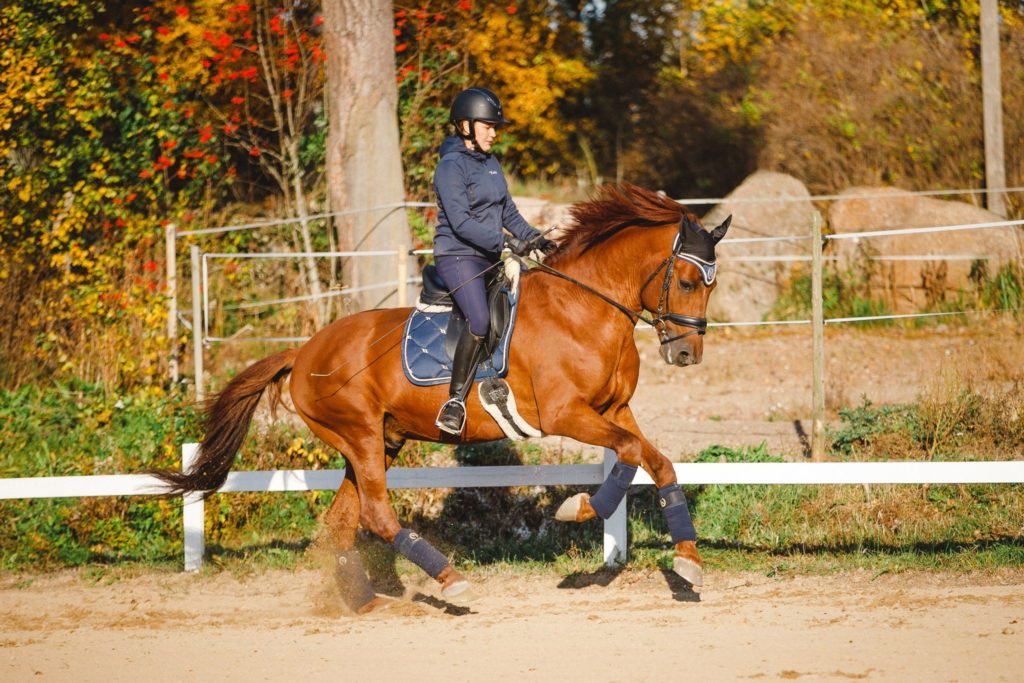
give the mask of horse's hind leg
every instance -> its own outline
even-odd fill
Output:
[[[386,457],[381,457],[381,451],[397,453],[402,444],[390,439],[386,446],[382,435],[371,430],[350,427],[353,433],[363,435],[362,439],[350,438],[352,447],[349,465],[355,468],[361,504],[361,521],[363,526],[389,543],[401,554],[422,569],[442,585],[442,595],[447,598],[453,598],[465,592],[470,587],[465,578],[451,566],[446,557],[416,533],[401,526],[387,498],[386,467]]]
[[[355,613],[363,613],[372,610],[376,604],[376,596],[355,543],[360,513],[360,503],[354,469],[349,465],[345,471],[345,476],[333,501],[324,516],[324,528],[329,546],[336,562],[335,578],[345,604]],[[309,421],[309,425],[317,436],[343,453],[343,444],[337,434],[320,424]]]

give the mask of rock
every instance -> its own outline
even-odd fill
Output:
[[[555,239],[559,231],[556,226],[562,226],[568,221],[570,204],[553,203],[533,197],[512,197],[521,214],[529,224],[543,231],[555,226],[557,228],[548,237]]]
[[[709,303],[708,316],[711,320],[737,322],[762,320],[770,310],[795,265],[793,261],[754,261],[745,259],[763,256],[778,257],[804,257],[810,255],[810,244],[807,240],[791,241],[739,243],[732,241],[741,238],[808,235],[815,207],[803,182],[783,173],[759,171],[752,175],[702,218],[705,227],[710,230],[732,213],[733,219],[728,234],[717,249],[718,269],[718,285]]]
[[[868,275],[870,297],[884,299],[894,313],[916,312],[954,298],[959,290],[970,290],[975,287],[970,278],[972,267],[984,268],[990,276],[1008,262],[1021,256],[1019,228],[998,228],[853,239],[832,240],[828,244],[828,254],[836,257],[840,272],[854,272]],[[843,198],[833,203],[829,212],[829,222],[832,233],[846,233],[919,227],[946,226],[1002,221],[1001,217],[969,203],[916,196],[899,189],[855,187],[842,192]]]

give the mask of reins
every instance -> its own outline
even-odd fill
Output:
[[[603,293],[576,279],[541,262],[536,262],[532,265],[528,264],[523,258],[514,254],[512,256],[529,270],[538,270],[550,274],[567,281],[596,296],[621,311],[631,318],[651,323],[642,313],[638,313],[611,298]]]
[[[602,292],[572,277],[541,262],[536,262],[536,266],[530,266],[519,255],[512,254],[520,263],[531,269],[536,269],[567,281],[594,295],[624,313],[635,321],[642,321],[654,327],[658,332],[661,346],[692,335],[705,335],[708,321],[704,318],[668,312],[664,312],[667,303],[675,261],[680,256],[674,249],[672,253],[648,277],[640,289],[641,294],[662,269],[666,269],[656,315],[652,317],[645,316],[643,311],[637,312],[616,301]],[[694,328],[684,333],[669,338],[665,322],[671,322],[677,325]]]
[[[651,317],[631,309],[598,290],[558,270],[538,261],[531,265],[522,257],[512,252],[511,257],[528,269],[538,270],[569,282],[593,295],[627,315],[632,320],[645,322],[657,330],[661,346],[692,335],[706,335],[707,321],[704,317],[697,317],[664,311],[667,304],[676,259],[684,258],[673,245],[673,251],[648,277],[640,289],[641,294],[664,268],[665,272],[656,315]],[[669,337],[666,322],[693,329],[681,334]],[[367,345],[371,347],[382,341],[398,329],[405,325],[405,321],[389,329]],[[450,291],[453,292],[468,284],[470,280],[481,277],[501,264],[499,260],[474,277]],[[309,373],[314,377],[328,377],[349,364],[347,360],[327,373]]]

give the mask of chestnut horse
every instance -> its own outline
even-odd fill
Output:
[[[698,589],[703,577],[693,526],[671,462],[644,437],[628,404],[637,385],[640,363],[633,332],[638,319],[654,323],[661,340],[660,354],[669,365],[684,366],[701,362],[707,301],[714,287],[714,245],[724,236],[729,220],[708,233],[683,206],[660,194],[627,184],[602,188],[593,199],[575,205],[556,252],[520,277],[521,308],[511,342],[507,379],[524,419],[544,434],[568,436],[581,442],[613,449],[619,461],[596,495],[579,494],[565,501],[558,513],[559,520],[581,522],[614,512],[639,465],[644,467],[656,483],[675,546],[674,570]],[[447,397],[447,386],[417,387],[404,378],[399,349],[409,307],[363,311],[328,324],[300,348],[279,352],[248,367],[206,404],[206,432],[197,460],[188,473],[158,472],[171,492],[214,491],[224,483],[264,389],[271,388],[271,408],[278,403],[281,381],[290,374],[290,396],[297,412],[319,438],[343,454],[348,464],[343,482],[324,519],[346,601],[359,612],[371,608],[375,596],[354,546],[359,524],[391,544],[440,583],[443,597],[453,597],[469,587],[464,577],[424,539],[402,527],[388,501],[386,471],[407,439],[451,443],[474,443],[505,438],[502,430],[483,408],[474,391],[467,401],[467,427],[459,438],[442,433],[434,423],[437,410]]]

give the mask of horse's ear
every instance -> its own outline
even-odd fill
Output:
[[[724,237],[731,223],[732,215],[730,214],[721,224],[711,231],[711,236],[716,244]]]
[[[679,232],[682,234],[688,229],[694,232],[699,233],[703,232],[703,228],[688,214],[684,214],[681,219]]]

